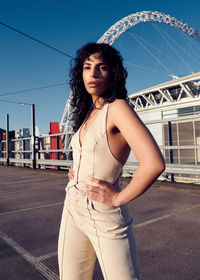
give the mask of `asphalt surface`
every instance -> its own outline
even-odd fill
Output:
[[[63,172],[38,170],[34,171],[28,169],[0,166],[0,280],[41,280],[45,279],[58,280],[57,247],[57,242],[61,215],[65,193],[65,188],[67,181],[67,175]],[[142,276],[142,280],[195,280],[200,279],[200,185],[177,183],[161,182],[157,181],[143,196],[130,203],[130,209],[134,219],[134,227],[137,244]],[[95,268],[93,280],[104,280],[97,261]],[[125,185],[130,179],[123,178],[121,182]]]

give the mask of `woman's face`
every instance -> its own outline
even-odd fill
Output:
[[[85,60],[83,64],[83,73],[82,71],[83,81],[86,89],[88,93],[92,95],[93,102],[95,100],[103,94],[107,88],[110,77],[110,70],[108,66],[104,61],[99,53],[95,53],[91,55],[86,59]]]

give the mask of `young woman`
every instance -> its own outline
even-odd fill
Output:
[[[164,170],[164,160],[158,147],[150,133],[127,102],[127,92],[125,85],[127,73],[123,66],[121,57],[117,50],[107,44],[90,43],[78,50],[76,60],[71,72],[71,78],[70,83],[73,94],[71,103],[74,109],[73,115],[74,135],[71,142],[73,150],[73,166],[70,170],[69,175],[70,180],[67,186],[59,237],[58,252],[60,276],[60,280],[91,280],[94,266],[97,255],[105,280],[125,280],[140,279],[140,275],[131,217],[128,208],[127,203],[144,193]],[[136,156],[140,164],[130,182],[123,190],[119,184],[118,177],[129,155],[131,149]]]

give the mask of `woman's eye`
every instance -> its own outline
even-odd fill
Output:
[[[85,66],[83,69],[83,70],[87,70],[91,68],[89,66]]]
[[[101,70],[105,71],[109,71],[107,70],[109,69],[108,66],[101,66]]]

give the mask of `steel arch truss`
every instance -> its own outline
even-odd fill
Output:
[[[132,103],[137,111],[146,110],[155,107],[162,107],[166,105],[172,105],[179,102],[183,102],[187,100],[195,100],[195,98],[199,98],[199,87],[200,73],[196,73],[199,74],[197,82],[192,81],[190,82],[183,81],[179,83],[176,79],[174,86],[167,86],[174,82],[174,81],[167,83],[166,82],[166,87],[162,87],[156,90],[152,88],[138,93],[132,94],[129,96]],[[182,21],[168,15],[155,11],[141,11],[123,18],[110,27],[97,42],[100,43],[107,43],[112,45],[115,40],[125,31],[139,23],[144,22],[159,22],[167,24],[176,28],[186,33],[190,36],[196,40],[200,42],[200,32],[196,30],[192,27]],[[72,129],[70,123],[70,118],[72,111],[70,103],[71,93],[65,106],[65,107],[60,125],[60,130],[63,134],[62,138],[64,150],[68,150],[72,134]]]
[[[103,35],[98,41],[98,43],[107,43],[111,45],[112,45],[117,38],[124,32],[128,30],[130,28],[142,22],[157,22],[164,23],[181,30],[182,31],[186,33],[193,38],[198,41],[200,41],[200,32],[196,30],[192,27],[180,20],[176,18],[166,14],[160,12],[154,11],[141,11],[143,12],[138,12],[127,16],[123,18],[110,27]]]

